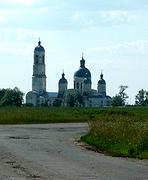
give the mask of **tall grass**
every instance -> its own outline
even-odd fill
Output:
[[[102,151],[113,155],[114,156],[124,156],[133,157],[144,158],[148,158],[148,109],[146,108],[140,109],[134,108],[132,109],[119,109],[109,110],[104,113],[101,114],[96,118],[89,121],[89,126],[90,130],[89,134],[81,138],[83,140],[92,145],[96,147],[98,151]],[[144,114],[139,113],[144,111]]]
[[[84,109],[72,108],[64,108],[46,107],[21,107],[23,108],[15,107],[1,107],[0,110],[0,124],[24,124],[41,123],[45,123],[70,122],[85,122],[87,121],[89,117],[84,111],[85,111]]]

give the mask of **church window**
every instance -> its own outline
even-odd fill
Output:
[[[77,89],[79,89],[79,83],[77,81]]]
[[[38,63],[38,55],[34,56],[36,57],[36,63]]]
[[[43,56],[43,63],[44,65],[44,60],[45,58],[43,54]]]

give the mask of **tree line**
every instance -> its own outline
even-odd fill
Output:
[[[119,93],[112,97],[112,106],[125,106],[128,98],[129,98],[129,97],[126,92],[125,92],[128,87],[129,86],[121,85],[119,88]],[[148,106],[148,91],[141,89],[141,91],[140,89],[135,97],[135,105],[138,106]]]
[[[23,100],[24,94],[18,87],[13,88],[15,89],[6,88],[8,89],[0,89],[0,106],[19,106],[19,107],[23,105],[24,103],[24,98]],[[112,98],[112,106],[126,106],[127,104],[127,100],[129,97],[126,92],[126,90],[128,87],[129,86],[121,85],[119,88],[119,92],[114,96]],[[148,106],[148,91],[141,89],[141,91],[140,89],[135,97],[135,105],[140,106]],[[68,105],[70,106],[74,106],[76,101],[77,104],[81,104],[83,99],[82,98],[80,94],[76,95],[74,93],[73,97],[72,94],[68,100]],[[57,106],[55,102],[54,106]],[[58,101],[58,104],[61,104],[61,102],[59,103]]]
[[[16,87],[13,89],[8,88],[6,89],[0,89],[0,106],[20,106],[18,107],[22,106],[23,102],[24,102],[23,99],[24,94],[23,92],[19,90],[20,89]]]

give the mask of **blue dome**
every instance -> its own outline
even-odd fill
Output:
[[[74,77],[78,77],[83,78],[91,79],[91,74],[89,70],[85,67],[85,59],[84,61],[83,56],[81,61],[80,59],[80,66],[79,70],[74,73]]]
[[[41,51],[45,52],[45,50],[43,46],[41,46],[41,42],[39,40],[38,44],[39,45],[35,47],[34,51]]]
[[[91,84],[91,79],[89,78],[85,78],[84,80],[84,84]]]
[[[105,80],[103,79],[102,79],[98,81],[98,84],[106,84]]]
[[[62,77],[59,81],[59,84],[67,84],[68,83],[64,76],[66,75],[64,74],[63,72]]]
[[[64,77],[64,80],[62,77],[59,81],[60,84],[64,84],[68,82],[67,81]]]
[[[98,84],[106,84],[105,80],[103,78],[103,74],[101,72],[100,79],[98,82]]]
[[[84,67],[80,67],[78,71],[75,72],[74,77],[87,78],[91,78],[91,74],[89,70],[88,69]]]

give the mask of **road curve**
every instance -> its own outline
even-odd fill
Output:
[[[123,158],[117,158],[108,156],[88,150],[81,146],[77,145],[76,141],[80,138],[80,136],[85,134],[88,130],[87,124],[83,123],[72,123],[66,124],[56,124],[34,125],[1,125],[0,128],[0,180],[28,180],[26,179],[35,180],[139,180],[148,180],[148,167],[146,163],[143,163],[143,161]]]

